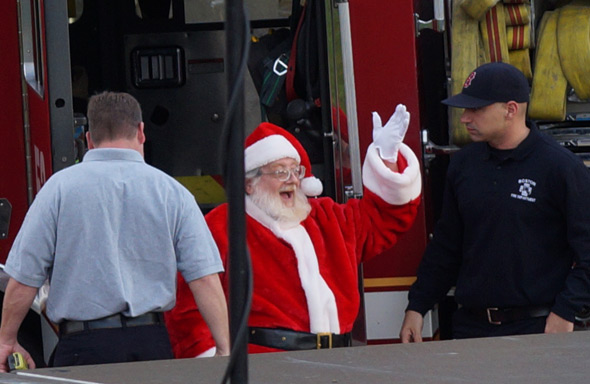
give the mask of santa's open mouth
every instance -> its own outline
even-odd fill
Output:
[[[282,201],[289,202],[294,198],[294,191],[282,191],[280,193]]]

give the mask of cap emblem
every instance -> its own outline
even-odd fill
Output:
[[[476,76],[476,72],[474,70],[465,81],[463,87],[464,88],[468,88],[471,84],[471,83]]]

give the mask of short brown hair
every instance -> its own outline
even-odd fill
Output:
[[[87,111],[89,130],[92,141],[98,144],[104,141],[120,139],[132,139],[136,133],[137,127],[142,121],[141,107],[136,99],[128,93],[122,93],[106,91],[101,93],[94,95],[89,99]]]

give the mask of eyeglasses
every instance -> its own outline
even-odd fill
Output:
[[[284,182],[290,179],[292,174],[300,180],[304,178],[306,169],[304,166],[299,166],[294,168],[288,169],[280,169],[275,171],[269,172],[262,172],[260,169],[256,175],[268,175],[273,177],[277,179],[282,182]]]

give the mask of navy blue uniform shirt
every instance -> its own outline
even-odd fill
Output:
[[[447,174],[443,210],[434,232],[433,240],[428,244],[417,274],[417,280],[410,290],[408,309],[424,314],[447,293],[452,286],[456,286],[455,299],[460,305],[473,308],[549,305],[554,313],[570,321],[584,305],[590,305],[590,172],[576,155],[560,146],[555,140],[533,127],[525,140],[512,151],[495,151],[485,142],[469,144],[452,157]]]

